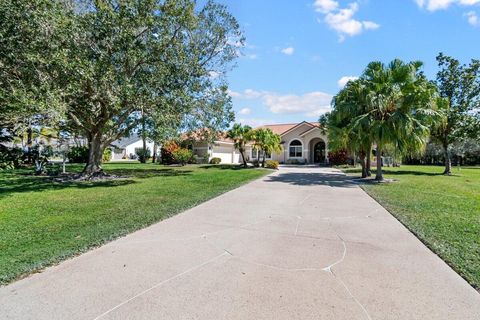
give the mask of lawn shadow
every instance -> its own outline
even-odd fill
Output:
[[[385,174],[392,175],[407,175],[426,176],[442,176],[443,174],[443,172],[426,172],[410,170],[404,170],[392,171],[387,169],[383,169],[383,173]],[[372,174],[374,174],[374,171],[372,171]]]
[[[47,190],[58,190],[71,188],[82,189],[87,189],[97,187],[117,187],[136,183],[135,179],[143,179],[155,177],[180,176],[191,174],[192,170],[178,170],[167,168],[147,168],[143,169],[134,168],[130,169],[118,168],[104,170],[107,174],[120,177],[120,178],[90,181],[79,181],[75,180],[67,181],[55,181],[60,176],[35,176],[32,172],[26,171],[13,171],[0,175],[0,199],[15,193],[40,192]]]
[[[0,199],[15,193],[40,192],[47,190],[58,190],[70,188],[85,189],[96,187],[113,187],[131,184],[135,183],[135,181],[128,179],[119,179],[98,181],[90,182],[78,181],[58,182],[54,181],[52,177],[42,177],[31,175],[23,175],[15,179],[4,181],[2,181],[2,185],[0,188]]]
[[[154,168],[148,167],[150,168],[137,168],[133,169],[123,168],[110,168],[104,171],[108,174],[120,176],[125,176],[131,178],[137,178],[141,179],[164,176],[182,176],[189,175],[194,171],[190,170],[177,169],[167,168]]]
[[[214,164],[210,165],[203,165],[199,166],[199,168],[204,169],[210,169],[214,168],[224,170],[241,170],[256,169],[253,167],[248,167],[246,168],[241,165],[225,164],[212,165]]]
[[[333,187],[350,188],[357,186],[357,183],[354,182],[351,177],[342,174],[324,173],[314,173],[288,172],[286,173],[281,173],[277,175],[268,176],[265,181],[268,182],[280,182],[298,186],[321,186],[321,185]]]

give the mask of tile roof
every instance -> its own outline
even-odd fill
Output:
[[[281,135],[287,131],[288,131],[302,123],[304,122],[301,122],[299,123],[279,124],[265,125],[258,127],[261,128],[267,128],[271,129],[274,133],[279,134]],[[317,122],[305,122],[314,126],[319,126],[319,123]]]
[[[303,123],[306,123],[318,127],[320,124],[317,122],[309,122],[303,121],[298,123],[278,124],[265,125],[254,128],[256,129],[263,128],[267,128],[271,129],[275,133],[281,135],[286,132]],[[198,140],[202,140],[204,132],[200,130],[193,132],[189,132],[188,134],[184,134],[181,136],[183,140],[190,139]],[[215,140],[217,142],[221,142],[232,143],[234,141],[225,136],[228,134],[225,132],[221,132]],[[304,132],[310,131],[309,129]]]

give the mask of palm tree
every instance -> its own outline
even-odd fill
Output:
[[[354,126],[351,120],[367,112],[367,105],[366,100],[368,93],[367,88],[363,81],[359,80],[351,81],[335,96],[332,102],[333,108],[332,112],[323,116],[320,121],[328,130],[329,146],[331,150],[346,150],[350,153],[356,154],[359,156],[362,169],[362,179],[371,175],[370,170],[370,163],[372,140],[368,130],[368,123],[362,123],[366,127]]]
[[[227,137],[233,140],[235,149],[239,150],[242,157],[243,166],[247,168],[247,162],[245,156],[245,149],[246,145],[250,140],[251,133],[252,129],[249,125],[242,126],[241,124],[234,124],[232,128],[227,133]]]
[[[380,62],[373,62],[368,65],[361,78],[365,84],[368,92],[366,99],[367,112],[353,119],[353,128],[358,132],[362,132],[370,136],[376,145],[377,165],[376,180],[383,181],[382,164],[381,158],[385,145],[394,144],[400,152],[404,153],[422,150],[426,145],[429,134],[429,123],[435,114],[436,86],[428,81],[420,70],[422,63],[418,61],[406,63],[396,59],[387,66]]]
[[[254,143],[253,147],[263,153],[262,163],[262,167],[265,167],[266,154],[271,154],[275,152],[280,152],[282,149],[281,143],[281,139],[280,135],[274,133],[271,129],[267,128],[261,128],[253,131],[251,137]]]

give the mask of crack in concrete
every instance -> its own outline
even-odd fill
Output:
[[[128,299],[107,311],[93,320],[96,320],[101,318],[131,301],[152,290],[166,283],[204,266],[222,257],[227,255],[237,260],[242,262],[283,272],[302,272],[323,271],[328,273],[333,276],[336,281],[342,285],[347,293],[361,309],[368,320],[372,320],[364,305],[356,298],[342,279],[334,272],[333,267],[341,263],[345,260],[347,253],[347,247],[346,242],[331,225],[332,220],[341,219],[373,218],[370,214],[364,217],[353,216],[341,217],[327,217],[319,219],[328,222],[330,228],[342,243],[343,249],[342,257],[333,263],[323,268],[285,268],[248,260],[234,254],[225,248],[221,248],[207,238],[209,236],[222,233],[228,230],[235,229],[256,232],[261,232],[265,234],[278,234],[288,236],[292,236],[291,234],[285,234],[278,232],[269,232],[261,230],[249,229],[248,227],[256,225],[267,221],[271,221],[272,216],[279,216],[289,218],[296,217],[287,215],[277,215],[273,214],[266,218],[250,223],[238,226],[228,226],[224,229],[206,233],[199,236],[182,238],[164,239],[157,239],[143,242],[170,241],[180,241],[198,239],[203,238],[209,244],[219,251],[223,251],[223,253],[199,265],[197,265],[187,270],[157,284]],[[332,241],[332,239],[328,239],[312,236],[302,235],[298,235],[300,220],[304,218],[296,215],[297,221],[293,237],[301,237],[313,239],[327,240]],[[132,243],[140,243],[138,242],[129,242]]]
[[[346,291],[349,295],[356,303],[362,310],[364,314],[368,320],[372,320],[368,312],[362,303],[356,298],[348,287],[341,278],[336,275],[333,271],[330,271],[330,272],[335,279],[337,281],[344,287]]]
[[[162,281],[141,292],[122,302],[113,307],[102,314],[94,318],[94,320],[100,319],[119,308],[128,303],[149,292],[156,288],[160,287],[162,285],[178,278],[184,275],[194,271],[203,267],[204,266],[213,262],[228,254],[228,250],[202,263],[192,267],[180,273]]]
[[[344,288],[348,294],[355,302],[361,309],[368,320],[373,320],[371,319],[370,315],[364,305],[354,296],[352,292],[345,283],[332,269],[335,265],[337,265],[341,263],[345,260],[347,253],[347,246],[345,241],[333,227],[330,222],[329,224],[330,228],[334,231],[337,236],[342,242],[344,249],[342,256],[342,258],[330,265],[323,269],[322,270],[332,275],[336,281],[340,283]]]
[[[294,235],[297,236],[299,226],[300,222],[301,218],[302,220],[301,216],[297,216],[297,222],[295,231]]]

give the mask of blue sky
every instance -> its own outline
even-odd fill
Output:
[[[320,114],[328,110],[331,98],[341,87],[341,79],[358,76],[370,61],[377,60],[388,62],[394,58],[423,61],[425,73],[433,79],[437,70],[435,57],[441,51],[466,63],[472,58],[480,58],[480,0],[359,0],[355,1],[331,0],[221,0],[239,21],[246,37],[246,46],[234,69],[227,74],[237,121],[254,126],[270,123],[286,123],[306,120],[315,122]]]

